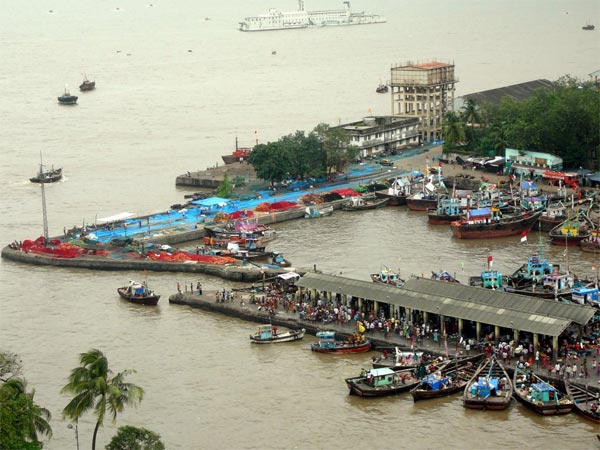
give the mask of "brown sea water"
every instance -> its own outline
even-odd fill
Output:
[[[151,213],[181,202],[185,191],[174,187],[177,174],[214,165],[234,146],[236,135],[243,146],[275,139],[296,130],[310,130],[320,122],[335,124],[390,111],[390,97],[374,93],[376,85],[388,78],[390,65],[410,60],[440,59],[456,63],[458,95],[541,78],[555,79],[566,73],[583,78],[595,69],[600,46],[595,32],[583,32],[580,26],[599,17],[599,2],[517,1],[400,2],[381,0],[352,3],[353,9],[387,15],[388,24],[253,34],[237,32],[237,22],[246,16],[266,12],[270,6],[293,11],[296,1],[154,2],[133,0],[102,2],[57,0],[51,4],[40,1],[3,3],[0,18],[0,84],[4,90],[0,108],[0,170],[2,185],[1,244],[40,236],[42,227],[40,187],[27,182],[37,169],[41,150],[46,164],[64,167],[65,180],[46,189],[50,235],[61,234],[64,228],[120,212]],[[18,353],[37,401],[52,410],[54,436],[45,449],[75,448],[75,436],[60,416],[68,398],[59,393],[80,352],[96,347],[106,353],[114,370],[137,369],[130,379],[147,390],[141,407],[123,412],[115,426],[108,419],[98,437],[98,448],[104,448],[119,425],[143,426],[160,433],[168,449],[223,448],[466,448],[593,448],[597,428],[577,416],[539,418],[516,403],[506,412],[486,413],[464,410],[458,397],[414,404],[409,395],[373,401],[349,397],[343,380],[368,365],[371,355],[334,357],[312,354],[307,346],[314,338],[284,346],[251,347],[247,338],[256,325],[167,303],[177,284],[202,281],[206,289],[232,285],[215,278],[150,272],[149,281],[163,296],[157,308],[142,308],[119,301],[115,288],[144,274],[56,269],[0,261],[0,347]],[[341,213],[315,221],[296,221],[277,225],[280,237],[270,248],[283,252],[297,267],[317,267],[326,272],[366,280],[384,264],[406,276],[446,269],[463,281],[481,271],[490,251],[497,269],[508,274],[538,248],[535,232],[524,245],[515,238],[485,241],[455,241],[446,227],[430,227],[422,214],[389,208],[359,214]],[[543,255],[590,277],[597,257],[550,245],[543,239]],[[94,422],[89,414],[79,424],[81,449],[90,448]],[[63,107],[55,102],[67,83],[80,100],[76,107]],[[76,93],[83,72],[98,83],[95,92]],[[337,9],[341,1],[307,1],[307,9]]]

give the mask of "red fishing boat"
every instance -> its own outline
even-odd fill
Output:
[[[345,341],[339,341],[335,340],[335,331],[322,331],[316,333],[316,337],[320,340],[316,343],[311,344],[311,350],[322,353],[354,353],[365,352],[371,350],[372,344],[370,340],[366,339],[361,335],[356,333],[352,335]]]
[[[235,150],[230,154],[222,155],[222,159],[225,164],[231,164],[236,162],[240,162],[246,159],[252,149],[248,148],[238,147],[238,141],[236,137],[236,143]]]
[[[452,235],[461,239],[470,239],[495,238],[522,234],[524,232],[530,231],[542,213],[542,210],[528,211],[518,211],[513,214],[503,214],[500,209],[495,207],[475,209],[467,211],[465,216],[457,221],[451,222]]]

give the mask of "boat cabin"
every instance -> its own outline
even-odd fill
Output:
[[[596,287],[585,287],[581,288],[576,288],[572,290],[572,301],[576,302],[583,305],[590,305],[598,307],[600,306],[599,295],[599,289]]]
[[[375,369],[370,369],[366,374],[366,383],[374,387],[383,387],[388,386],[393,384],[396,378],[396,373],[389,368],[379,368]]]
[[[320,347],[325,348],[335,348],[336,343],[335,338],[335,332],[333,331],[321,331],[316,333],[316,337],[320,340],[319,341],[318,343]]]
[[[554,274],[547,275],[543,277],[542,282],[543,287],[552,290],[556,291],[556,292],[569,289],[573,287],[574,283],[574,277],[568,274],[562,274],[552,273]]]
[[[482,287],[489,289],[500,289],[503,285],[503,277],[501,273],[497,271],[485,271],[481,273]]]
[[[499,222],[501,219],[501,214],[499,208],[491,207],[484,208],[480,208],[467,211],[467,221],[471,224],[488,224],[494,222]]]
[[[258,335],[260,339],[270,339],[275,335],[277,334],[277,327],[273,327],[273,326],[269,324],[270,325],[262,325],[258,326],[258,328],[257,335]]]
[[[558,397],[556,389],[548,383],[540,382],[531,385],[531,389],[530,394],[532,402],[550,402],[554,401],[558,402]]]

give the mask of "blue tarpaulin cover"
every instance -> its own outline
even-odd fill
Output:
[[[479,209],[470,210],[469,213],[469,217],[473,218],[478,217],[485,217],[490,215],[490,208],[481,208]]]
[[[221,204],[222,203],[229,203],[231,199],[216,197],[212,197],[204,199],[196,200],[195,200],[191,202],[193,204],[208,207]]]

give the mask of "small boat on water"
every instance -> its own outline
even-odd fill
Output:
[[[597,391],[593,391],[589,386],[574,382],[569,379],[565,379],[565,384],[566,392],[570,400],[573,402],[575,411],[596,423],[600,423],[600,393]]]
[[[448,362],[432,374],[424,377],[411,391],[414,401],[436,398],[446,396],[463,391],[470,380],[473,376],[479,362],[483,358],[483,354],[453,360]]]
[[[139,283],[132,280],[128,286],[118,288],[117,291],[122,298],[132,303],[146,305],[156,305],[160,299],[160,295],[156,294],[153,290],[149,289],[146,281]]]
[[[250,335],[250,339],[251,343],[264,344],[286,342],[294,341],[303,339],[306,331],[304,328],[300,330],[288,331],[281,333],[276,326],[269,324],[267,325],[259,325],[257,331],[254,335]]]
[[[346,378],[345,381],[349,389],[349,395],[357,395],[363,397],[379,397],[399,394],[409,391],[421,381],[415,374],[415,369],[407,369],[395,371],[389,368],[374,368],[366,371],[364,368],[360,376],[351,378]]]
[[[386,93],[389,91],[389,87],[387,85],[383,84],[379,84],[377,88],[376,87],[376,92],[379,93]]]
[[[63,175],[62,174],[62,168],[55,169],[53,166],[51,170],[44,170],[43,165],[40,165],[40,169],[37,175],[30,178],[30,182],[37,183],[53,183],[61,180]]]
[[[388,201],[388,198],[381,199],[375,198],[355,197],[351,197],[341,205],[341,209],[347,211],[357,211],[377,209],[386,205]]]
[[[316,343],[311,344],[311,350],[322,353],[357,353],[371,351],[372,344],[370,340],[364,338],[362,335],[355,333],[348,339],[344,341],[337,341],[335,338],[335,331],[321,331],[316,333],[316,337],[320,340]]]
[[[373,282],[377,283],[388,284],[393,286],[400,287],[404,284],[405,280],[399,277],[399,273],[395,272],[391,270],[387,267],[383,267],[379,273],[373,274],[370,275]]]
[[[595,30],[595,25],[589,23],[583,26],[582,25],[582,30],[591,31],[591,30]]]
[[[84,77],[83,81],[79,86],[80,91],[90,91],[95,89],[95,81],[92,81],[88,80],[87,76],[85,74]]]
[[[74,95],[71,95],[67,87],[65,87],[65,89],[64,94],[58,97],[58,101],[60,104],[69,105],[73,105],[77,103],[77,101],[78,97]]]
[[[561,392],[553,386],[539,377],[529,368],[522,366],[518,366],[514,371],[514,378],[513,383],[515,396],[518,401],[541,415],[556,415],[567,414],[572,412],[574,405],[567,395]]]
[[[585,210],[580,209],[575,218],[569,218],[552,229],[549,234],[553,244],[560,245],[579,245],[582,241],[591,239],[594,224],[589,219]]]
[[[231,153],[226,155],[222,155],[222,159],[225,164],[230,164],[243,161],[247,158],[251,150],[251,148],[238,147],[238,140],[236,136],[235,150]]]
[[[304,217],[310,219],[323,217],[333,215],[333,206],[325,206],[313,205],[305,207],[305,213]]]
[[[452,231],[454,237],[462,239],[472,239],[495,238],[517,235],[530,231],[533,226],[537,221],[542,212],[541,210],[533,211],[516,212],[513,214],[503,214],[498,207],[469,210],[461,219],[450,223]]]
[[[512,381],[503,365],[494,357],[488,358],[481,362],[479,367],[465,388],[463,395],[463,406],[469,409],[498,410],[506,409],[511,403],[513,396],[513,392]]]
[[[411,187],[411,183],[409,179],[405,177],[395,178],[388,188],[375,191],[375,197],[388,200],[387,206],[397,206],[406,205],[407,197],[410,193]]]

